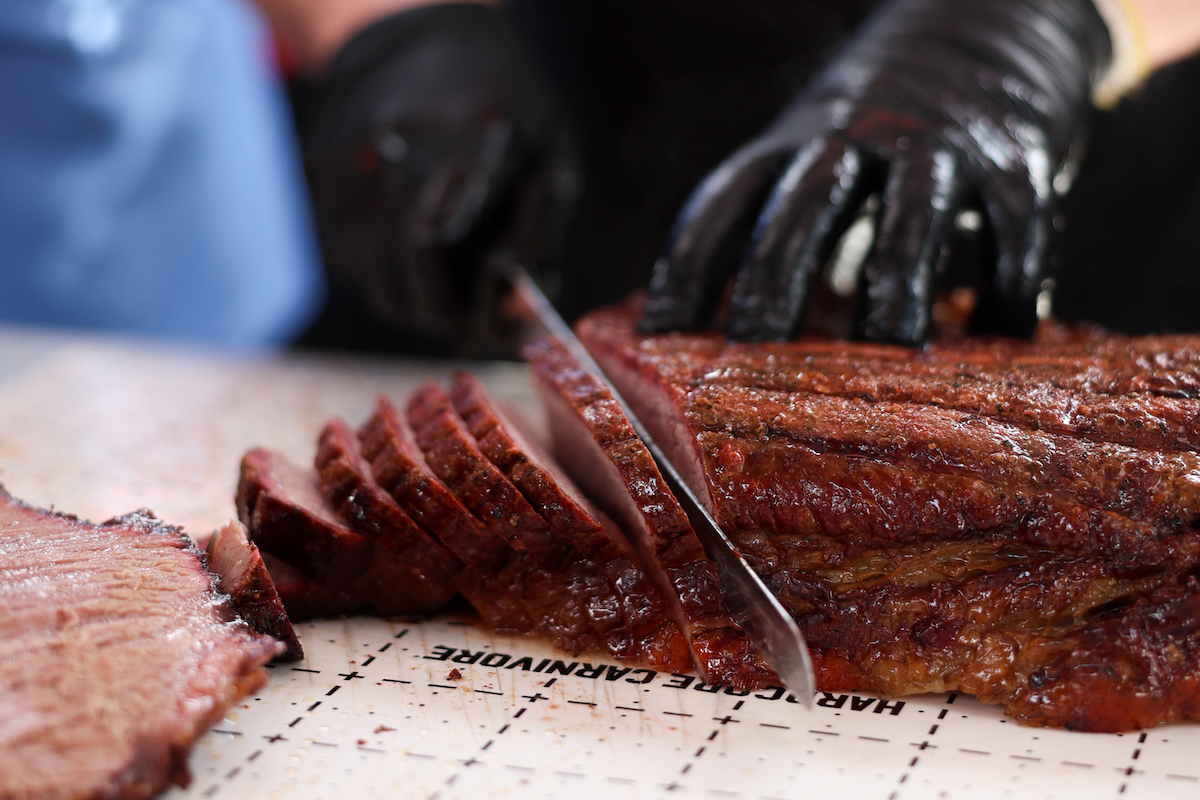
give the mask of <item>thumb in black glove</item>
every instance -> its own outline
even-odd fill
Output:
[[[892,0],[769,129],[728,158],[696,189],[676,222],[664,256],[656,266],[642,324],[647,331],[704,326],[720,298],[739,251],[744,252],[734,287],[728,329],[732,338],[786,339],[796,335],[817,273],[868,195],[881,193],[876,238],[864,268],[858,331],[865,338],[907,344],[920,344],[929,329],[938,258],[959,212],[981,199],[998,254],[990,286],[977,309],[1004,323],[1010,333],[1031,328],[1055,199],[1053,183],[1088,115],[1090,89],[1109,65],[1112,47],[1103,21],[1090,0]],[[757,213],[748,249],[734,240]]]

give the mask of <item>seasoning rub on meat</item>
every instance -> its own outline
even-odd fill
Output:
[[[1035,341],[949,340],[920,349],[813,340],[738,345],[710,333],[637,334],[633,305],[591,314],[576,326],[581,339],[804,632],[822,691],[872,691],[888,696],[953,690],[973,694],[1028,724],[1097,731],[1120,731],[1200,718],[1200,337],[1118,337],[1051,325]],[[594,652],[675,671],[694,669],[708,682],[746,688],[778,681],[725,608],[718,576],[614,397],[551,339],[531,344],[526,354],[554,436],[550,455],[468,375],[417,390],[403,411],[384,397],[354,442],[344,423],[326,429],[315,473],[295,468],[262,512],[241,504],[253,538],[293,570],[282,591],[292,614],[335,614],[357,609],[430,611],[457,591],[497,630],[543,636],[571,653]],[[345,570],[369,571],[381,539],[380,487],[421,533],[391,538],[389,565],[406,565],[438,590],[387,594],[388,581],[344,604]],[[252,453],[243,464],[242,488],[269,485]]]
[[[860,343],[729,344],[717,335],[689,334],[643,337],[634,331],[634,309],[597,312],[579,326],[579,334],[759,573],[800,624],[815,658],[818,684],[824,690],[864,689],[892,695],[957,689],[1000,704],[1022,722],[1081,730],[1129,730],[1200,716],[1200,456],[1198,452],[1200,338],[1125,338],[1051,327],[1038,342],[944,342],[919,351]]]

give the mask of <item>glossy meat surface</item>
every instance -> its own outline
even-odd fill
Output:
[[[256,448],[247,452],[241,460],[236,500],[239,516],[257,546],[328,586],[341,589],[353,586],[367,568],[371,555],[372,544],[370,538],[350,530],[322,494],[317,473],[313,470],[296,465],[277,452],[264,448]]]
[[[538,634],[571,653],[606,652],[618,661],[644,663],[660,669],[686,669],[687,659],[679,638],[639,571],[614,546],[612,563],[599,563],[574,550],[568,538],[547,523],[481,450],[452,405],[449,397],[437,386],[425,386],[409,403],[423,406],[414,439],[420,442],[425,460],[418,462],[411,451],[403,466],[395,456],[409,448],[400,438],[406,425],[391,402],[382,400],[360,435],[377,451],[376,472],[401,489],[415,485],[440,486],[443,475],[449,483],[454,501],[438,500],[436,515],[445,527],[454,531],[477,525],[477,536],[503,542],[501,537],[519,524],[536,533],[544,553],[555,553],[553,568],[538,562],[531,552],[508,547],[501,566],[467,567],[454,584],[493,629]],[[408,495],[415,516],[434,517],[419,507],[441,489]],[[496,520],[485,526],[480,519]]]
[[[615,399],[602,385],[584,371],[559,344],[545,338],[529,346],[526,353],[550,417],[558,459],[598,504],[621,525],[635,545],[640,564],[650,573],[669,602],[674,619],[687,640],[696,665],[707,682],[742,687],[768,684],[779,681],[727,612],[715,566],[709,561],[682,508],[666,487],[648,451],[634,433]]]
[[[589,614],[601,629],[608,637],[608,648],[622,660],[639,660],[673,672],[688,668],[690,661],[686,641],[670,616],[668,605],[648,575],[633,559],[632,547],[619,528],[586,497],[548,453],[544,453],[514,418],[499,410],[477,379],[465,372],[456,374],[452,391],[455,408],[478,443],[481,452],[513,482],[556,532],[575,548],[571,560],[575,572],[601,572],[609,584],[587,581],[596,591],[588,600]]]
[[[172,782],[187,784],[186,756],[195,740],[237,700],[266,683],[265,663],[284,649],[282,643],[254,633],[236,617],[228,597],[218,592],[200,554],[183,533],[141,513],[98,525],[26,507],[0,491],[0,797],[27,798],[97,797],[149,798]]]
[[[1200,464],[1196,421],[1200,416],[1200,339],[1185,337],[1126,338],[1050,327],[1033,343],[994,341],[943,342],[918,351],[863,343],[804,342],[737,346],[710,334],[637,335],[633,308],[594,313],[578,326],[581,337],[806,633],[823,690],[869,689],[890,695],[959,689],[1000,704],[1021,721],[1081,730],[1128,730],[1200,716],[1200,634],[1189,610],[1200,605]]]

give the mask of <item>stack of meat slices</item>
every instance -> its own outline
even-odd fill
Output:
[[[828,341],[736,346],[709,334],[638,335],[635,307],[595,313],[577,326],[580,337],[773,591],[799,622],[814,655],[818,685],[826,691],[864,689],[891,695],[956,689],[999,704],[1024,723],[1115,732],[1200,716],[1200,337],[1112,337],[1051,327],[1035,342],[975,340],[934,344],[922,350]]]
[[[709,682],[749,687],[777,680],[725,611],[715,573],[644,449],[615,419],[601,421],[586,455],[603,471],[608,503],[622,515],[620,526],[588,500],[515,417],[498,408],[474,377],[460,372],[449,391],[431,381],[412,394],[403,412],[385,397],[356,434],[340,419],[331,420],[321,434],[313,469],[303,468],[266,449],[252,450],[243,457],[237,500],[239,513],[255,541],[268,555],[283,601],[293,620],[368,610],[390,615],[430,613],[461,594],[496,631],[537,634],[572,653],[596,653],[669,671],[699,669]],[[560,402],[582,427],[591,424],[584,385],[558,384]],[[640,563],[655,565],[649,574]]]

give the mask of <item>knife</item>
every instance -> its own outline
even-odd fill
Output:
[[[532,318],[565,348],[582,368],[602,383],[617,401],[635,432],[646,446],[672,494],[678,499],[710,559],[714,562],[723,585],[726,604],[734,620],[743,628],[787,689],[811,710],[814,702],[814,681],[811,657],[804,639],[796,623],[749,565],[652,437],[628,404],[519,262],[505,259],[496,266],[507,274],[518,300]]]

